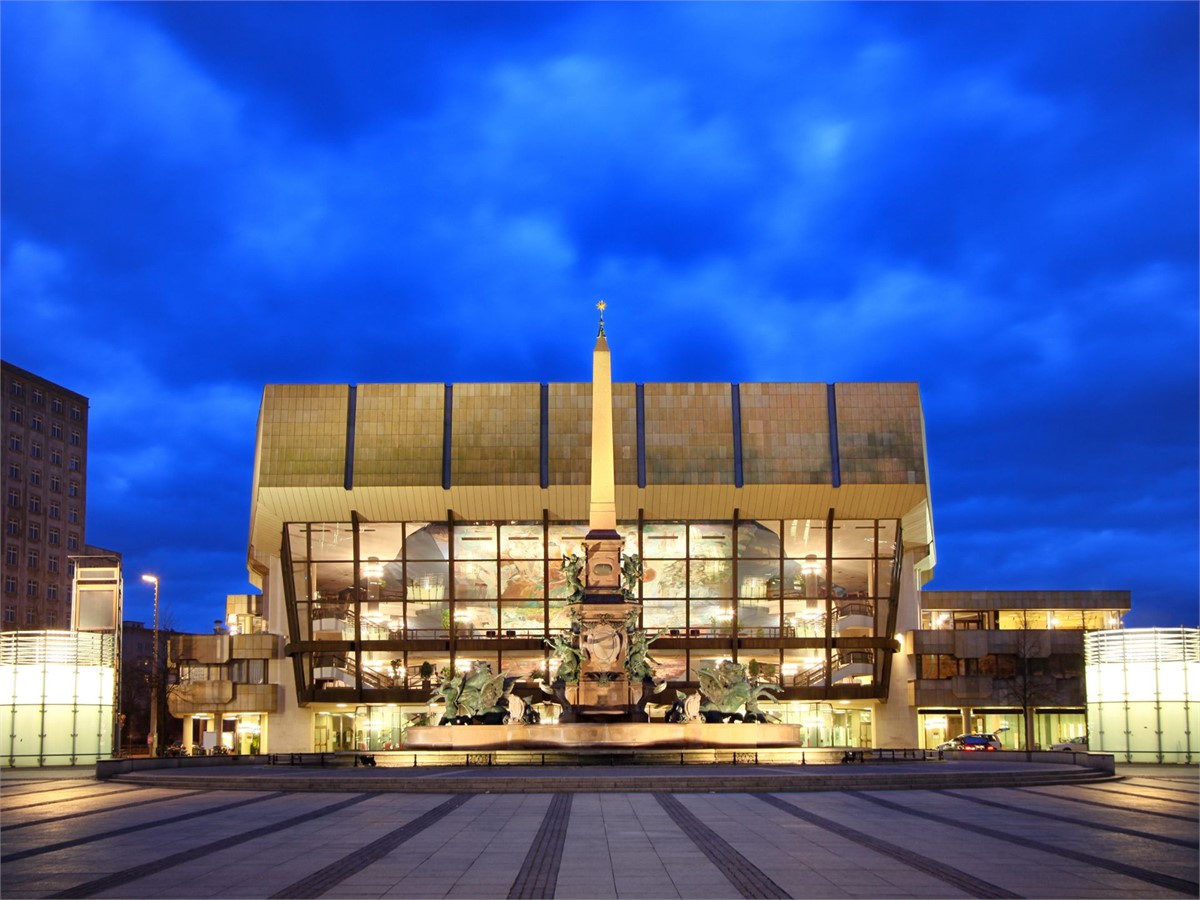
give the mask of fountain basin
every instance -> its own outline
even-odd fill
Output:
[[[454,750],[589,749],[602,750],[612,748],[700,749],[724,748],[733,749],[800,747],[804,744],[804,726],[757,723],[623,723],[602,723],[420,726],[408,728],[406,735],[405,750]]]

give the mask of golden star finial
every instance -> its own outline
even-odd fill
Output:
[[[596,307],[599,311],[600,315],[599,324],[599,334],[604,336],[604,312],[607,307],[605,300],[600,300],[596,305]]]

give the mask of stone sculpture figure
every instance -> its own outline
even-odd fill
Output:
[[[584,562],[582,557],[574,555],[564,555],[562,565],[563,574],[570,592],[567,601],[573,603],[582,601],[585,594],[585,589],[581,579]]]
[[[578,682],[582,655],[576,647],[570,635],[558,635],[544,641],[551,648],[555,657],[560,661],[554,680],[563,682],[568,684]]]
[[[432,699],[445,701],[446,711],[443,716],[442,724],[471,724],[474,720],[494,716],[502,711],[498,703],[508,692],[515,679],[506,678],[503,673],[493,674],[488,663],[477,660],[468,672],[453,674],[448,670],[444,671],[442,679]]]
[[[624,631],[605,621],[592,625],[581,633],[581,649],[583,654],[598,670],[609,671],[614,670],[624,655],[626,640]]]
[[[626,601],[634,601],[637,597],[638,585],[642,579],[643,568],[640,556],[636,554],[628,555],[621,553],[621,589]]]
[[[700,711],[701,701],[701,696],[698,692],[687,696],[681,692],[677,692],[677,699],[666,715],[666,722],[671,723],[683,723],[699,721],[701,717]]]
[[[526,713],[526,704],[520,697],[514,694],[509,694],[506,699],[508,711],[503,724],[520,724],[525,721]]]
[[[777,699],[767,686],[752,683],[747,676],[745,666],[727,660],[715,668],[706,666],[698,670],[700,689],[706,700],[702,710],[707,720],[718,722],[729,720],[740,721],[743,717],[743,710],[755,716],[756,722],[762,715],[757,704],[762,698]]]

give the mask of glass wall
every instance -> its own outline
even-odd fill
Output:
[[[113,755],[116,642],[112,633],[56,631],[0,633],[0,752],[9,767],[89,765]]]
[[[495,669],[530,676],[547,668],[546,649],[529,646],[570,625],[562,556],[580,554],[587,527],[583,522],[445,522],[359,523],[317,522],[286,525],[288,584],[297,619],[291,640],[329,642],[325,650],[305,656],[303,670],[312,689],[423,687],[445,670],[482,656],[476,646],[460,642],[496,639],[497,646],[483,654]],[[787,520],[619,522],[627,554],[640,554],[644,572],[639,588],[643,626],[665,638],[702,642],[689,647],[655,647],[663,678],[694,681],[698,667],[729,657],[756,663],[762,675],[785,688],[814,687],[841,682],[872,683],[877,656],[872,651],[838,650],[838,639],[883,636],[896,589],[892,582],[898,527],[894,520]],[[770,649],[737,650],[738,639],[768,639],[789,642]],[[506,641],[526,642],[506,649]]]
[[[871,710],[867,708],[858,708],[842,703],[802,703],[789,702],[771,705],[770,710],[785,724],[803,726],[802,747],[872,747],[874,742]]]
[[[1041,630],[1050,629],[1073,630],[1099,630],[1120,628],[1121,612],[1117,610],[1076,610],[1030,609],[988,610],[980,611],[923,609],[921,615],[921,629],[980,630],[989,629],[1012,630]]]
[[[1194,628],[1103,630],[1085,636],[1085,655],[1089,749],[1112,753],[1124,762],[1194,764],[1200,751],[1200,641],[1200,631]]]

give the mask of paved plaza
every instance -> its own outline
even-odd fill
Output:
[[[333,791],[291,790],[274,783],[238,790],[200,783],[186,787],[94,780],[86,769],[7,770],[0,777],[0,890],[6,899],[57,897],[162,898],[442,898],[749,898],[939,898],[943,897],[1122,898],[1198,896],[1197,769],[1184,767],[1118,766],[1119,779],[1076,784],[924,788],[729,792],[730,780],[747,774],[718,766],[696,774],[726,791],[515,790],[511,772],[476,793],[381,791],[378,771],[353,770],[330,773]],[[417,774],[432,783],[461,776],[463,771],[430,769]],[[572,781],[565,772],[530,772],[530,779]],[[620,769],[613,777],[637,776],[637,769]]]

